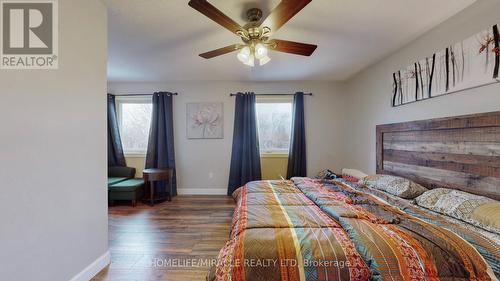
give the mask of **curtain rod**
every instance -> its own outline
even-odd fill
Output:
[[[295,94],[290,94],[286,93],[288,94],[254,94],[257,96],[292,96]],[[313,96],[313,94],[311,93],[304,93],[305,96]],[[235,96],[238,94],[235,94],[231,93],[230,96]]]
[[[115,96],[151,96],[154,94],[152,93],[144,93],[138,92],[136,93],[128,93],[116,94],[112,94]],[[178,93],[169,93],[173,95],[178,95]],[[162,92],[161,90],[160,92]]]

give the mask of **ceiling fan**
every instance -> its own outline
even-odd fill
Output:
[[[189,6],[190,6],[222,26],[238,36],[242,39],[243,44],[235,44],[224,47],[200,54],[201,57],[208,59],[235,51],[240,50],[237,57],[243,64],[254,67],[256,59],[261,66],[267,63],[272,59],[268,55],[268,50],[289,53],[298,55],[309,56],[315,51],[317,45],[296,42],[277,39],[270,39],[269,37],[313,0],[282,0],[276,8],[262,21],[262,11],[257,8],[252,8],[247,11],[247,17],[249,22],[245,25],[241,26],[208,2],[207,0],[189,0]]]

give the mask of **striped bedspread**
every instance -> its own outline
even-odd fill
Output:
[[[265,181],[251,182],[237,190],[233,195],[237,201],[229,240],[220,252],[216,264],[209,273],[207,280],[291,281],[300,280],[472,280],[498,280],[495,274],[500,277],[500,272],[496,272],[500,265],[500,245],[489,239],[463,228],[459,233],[434,223],[423,215],[403,211],[370,194],[339,181],[322,181],[305,178],[294,178],[290,181]]]

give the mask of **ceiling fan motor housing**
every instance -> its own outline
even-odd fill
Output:
[[[246,43],[253,40],[265,41],[267,39],[267,35],[270,31],[270,29],[266,27],[260,27],[260,21],[262,18],[262,10],[256,8],[252,8],[247,11],[247,18],[249,22],[243,27],[245,28],[247,37],[243,36],[242,40]]]
[[[262,16],[262,10],[261,10],[257,8],[252,8],[247,11],[247,19],[251,22],[257,22],[261,20]]]

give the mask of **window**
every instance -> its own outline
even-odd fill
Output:
[[[288,98],[283,99],[271,98],[263,98],[257,100],[256,108],[259,136],[259,143],[261,154],[273,154],[271,153],[287,154],[289,150],[292,118],[292,101]]]
[[[145,154],[147,150],[152,111],[151,98],[121,97],[117,97],[116,102],[118,118],[123,149],[125,154]]]

